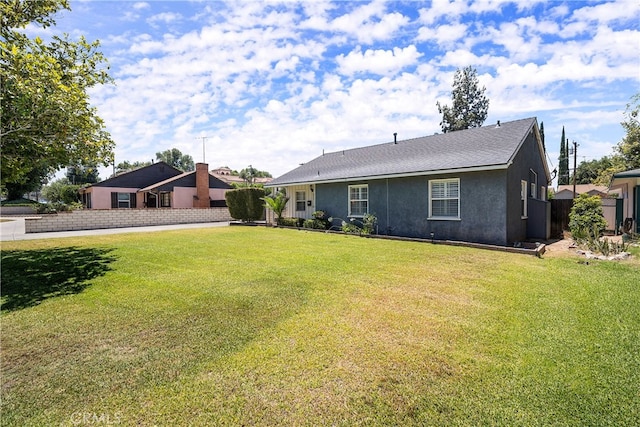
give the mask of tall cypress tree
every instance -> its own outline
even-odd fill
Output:
[[[540,127],[540,131],[541,141],[543,146],[543,150],[546,152],[545,140],[544,129],[544,124],[545,123],[541,122]]]
[[[567,140],[565,136],[565,130],[563,125],[562,131],[560,153],[559,161],[558,180],[558,185],[567,185],[569,182],[568,156],[568,147]]]

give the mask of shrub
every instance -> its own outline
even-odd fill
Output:
[[[303,220],[302,218],[298,218],[282,217],[284,218],[280,218],[280,222],[279,225],[293,227],[299,227],[303,226]]]
[[[82,187],[78,185],[71,184],[67,178],[61,178],[42,188],[42,196],[50,203],[71,205],[80,201],[79,189]]]
[[[600,197],[594,196],[590,196],[586,194],[582,194],[575,199],[569,217],[569,227],[574,239],[584,239],[588,233],[595,232],[600,236],[605,229],[607,224],[604,218]]]
[[[312,219],[308,219],[303,222],[303,228],[319,229],[324,230],[329,229],[331,225],[330,221],[326,217],[326,212],[319,210],[312,213]]]
[[[342,220],[342,231],[346,233],[359,234],[364,235],[375,234],[376,230],[377,221],[377,217],[373,214],[365,214],[362,220],[352,218],[347,222]]]
[[[59,212],[65,212],[84,209],[84,206],[79,202],[66,203],[58,202],[53,203],[41,203],[36,206],[36,213],[41,214],[51,214]]]
[[[581,236],[576,239],[577,244],[585,248],[594,253],[599,253],[605,256],[614,255],[624,252],[627,252],[630,244],[624,241],[619,242],[615,242],[609,239],[600,237],[600,231],[595,227],[591,230],[583,230],[585,236]]]
[[[227,191],[225,195],[226,201],[231,217],[247,222],[263,219],[264,215],[264,205],[261,201],[265,194],[264,189],[253,187],[248,188],[243,188]]]

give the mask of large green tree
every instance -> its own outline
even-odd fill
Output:
[[[31,24],[45,28],[55,24],[53,14],[62,9],[70,10],[68,0],[3,0],[0,4],[0,49],[1,109],[0,148],[2,152],[1,175],[1,184],[11,194],[11,188],[38,185],[50,174],[70,164],[100,163],[106,165],[112,162],[114,144],[95,108],[91,107],[87,90],[97,85],[111,82],[105,58],[98,50],[99,41],[89,43],[83,36],[76,42],[70,40],[67,34],[53,37],[49,43],[39,38],[30,39],[20,30]]]
[[[606,185],[609,183],[603,183],[599,182],[599,177],[606,171],[614,166],[616,160],[611,157],[605,156],[599,159],[595,159],[588,161],[584,161],[579,164],[575,173],[576,175],[576,184],[593,184]]]
[[[444,133],[459,130],[482,126],[487,117],[489,105],[489,101],[485,94],[486,88],[479,86],[476,70],[470,66],[455,71],[452,93],[452,106],[442,105],[437,101],[438,112],[442,115],[441,128]]]
[[[621,123],[626,133],[616,148],[617,153],[621,156],[624,162],[625,169],[633,169],[640,168],[640,107],[640,92],[631,98],[631,102],[628,103],[624,114],[625,120]]]
[[[611,164],[605,169],[601,170],[598,177],[594,182],[601,185],[609,185],[612,177],[615,173],[627,170],[640,168],[640,123],[639,119],[640,111],[640,93],[633,96],[627,105],[624,115],[625,120],[621,124],[626,132],[624,137],[617,145],[614,150],[614,155],[610,156]]]
[[[187,172],[195,170],[195,165],[192,156],[183,153],[175,147],[171,149],[156,153],[156,160],[165,162],[183,171],[183,172]]]

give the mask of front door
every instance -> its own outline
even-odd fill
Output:
[[[156,208],[157,206],[157,198],[156,194],[151,193],[147,193],[147,202],[146,207],[149,208]]]

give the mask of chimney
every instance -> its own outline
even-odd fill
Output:
[[[393,134],[394,136],[394,144],[397,144],[397,132]]]
[[[199,208],[210,208],[209,185],[209,179],[208,164],[204,163],[196,163],[196,198],[194,198],[194,207]]]

